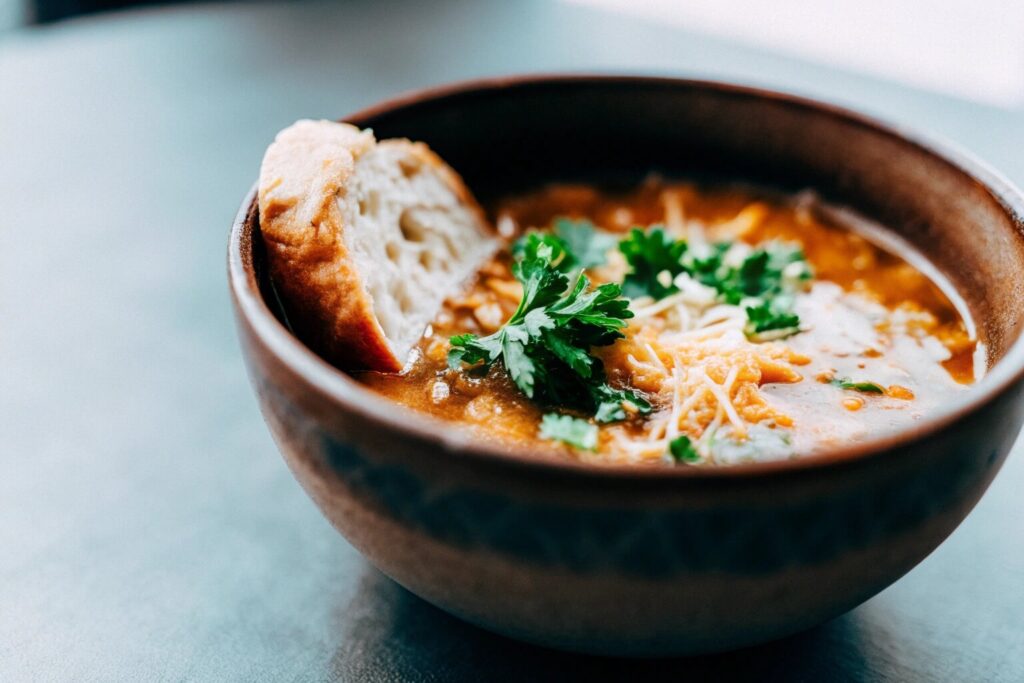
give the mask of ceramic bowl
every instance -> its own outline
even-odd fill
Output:
[[[898,579],[937,547],[968,514],[995,475],[1021,428],[1024,306],[1024,199],[1003,178],[961,153],[828,104],[733,85],[659,78],[554,76],[504,79],[457,85],[404,96],[346,118],[385,137],[423,139],[458,170],[482,200],[555,180],[639,179],[653,169],[670,176],[713,175],[792,191],[811,187],[827,201],[852,208],[908,239],[946,275],[965,297],[993,363],[983,381],[910,429],[792,461],[713,468],[596,467],[478,443],[449,425],[386,402],[313,354],[283,325],[264,268],[254,188],[244,200],[229,239],[230,282],[242,351],[266,421],[292,471],[334,526],[378,568],[415,594],[472,623],[518,639],[574,651],[637,656],[694,654],[735,648],[791,634],[849,610]]]

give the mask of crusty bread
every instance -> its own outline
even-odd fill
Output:
[[[320,355],[344,370],[402,371],[411,351],[447,296],[455,294],[497,246],[481,210],[457,174],[423,144],[400,139],[377,142],[371,132],[337,122],[302,120],[280,132],[263,157],[258,192],[261,230],[266,247],[271,275],[295,332]]]

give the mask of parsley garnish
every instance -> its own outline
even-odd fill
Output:
[[[598,434],[598,427],[590,422],[567,415],[562,415],[555,413],[548,413],[543,416],[540,428],[540,437],[546,439],[560,441],[580,449],[592,451],[596,449]]]
[[[784,297],[780,297],[770,302],[763,302],[755,306],[746,306],[748,321],[745,327],[745,332],[748,337],[754,337],[769,332],[780,336],[784,333],[792,334],[799,331],[799,318],[786,303]]]
[[[717,282],[704,282],[718,289],[724,300],[728,303],[738,306],[744,299],[755,298],[766,300],[781,294],[792,287],[786,276],[788,266],[793,263],[803,264],[796,269],[794,280],[799,282],[810,278],[810,272],[801,249],[782,243],[766,243],[754,250],[744,258],[739,267],[731,267],[721,264],[724,251],[720,251],[717,257],[719,265],[714,272]]]
[[[563,241],[555,236],[532,233],[526,236],[517,246],[519,257],[512,265],[513,275],[523,284],[524,294],[514,314],[500,330],[483,338],[469,333],[452,337],[448,365],[456,370],[464,364],[489,366],[499,360],[516,386],[528,397],[542,404],[573,408],[593,414],[599,423],[626,419],[626,403],[637,413],[650,413],[650,405],[633,391],[613,388],[606,383],[603,365],[589,350],[595,346],[606,346],[623,337],[621,330],[632,315],[618,285],[604,284],[592,289],[585,275],[578,273],[572,287],[567,290],[570,277],[561,268],[568,258],[579,260],[565,249]]]
[[[801,283],[812,276],[801,249],[782,243],[768,243],[750,252],[738,265],[730,264],[726,257],[733,245],[726,243],[715,245],[707,254],[699,255],[687,250],[686,241],[671,239],[659,226],[647,231],[633,227],[629,236],[620,242],[619,247],[631,267],[623,282],[623,291],[629,297],[650,296],[658,300],[679,291],[673,280],[680,274],[685,273],[697,281],[716,290],[721,301],[733,305],[744,305],[748,316],[746,334],[751,337],[768,336],[775,338],[798,332],[800,321],[792,309],[793,299],[790,295]]]
[[[582,220],[573,221],[565,218],[560,218],[555,221],[554,228],[554,234],[562,240],[568,253],[573,256],[574,265],[585,269],[603,265],[607,260],[607,253],[617,245],[617,239],[613,234],[597,229],[590,221]]]
[[[561,271],[570,272],[576,269],[587,269],[602,265],[606,262],[608,251],[615,247],[617,240],[613,235],[598,229],[589,221],[557,218],[552,233],[527,233],[514,244],[512,252],[514,257],[520,258],[525,254],[528,243],[540,241],[552,247],[553,253],[552,262]]]
[[[631,268],[623,283],[623,293],[630,298],[650,296],[658,300],[678,291],[673,281],[676,276],[684,271],[681,259],[687,248],[686,241],[672,239],[659,226],[646,231],[634,227],[628,237],[619,243],[619,248]]]
[[[875,383],[867,381],[863,382],[854,382],[847,378],[830,380],[829,383],[842,389],[847,390],[851,390],[866,393],[884,394],[886,389]]]
[[[693,445],[690,438],[686,435],[681,435],[669,442],[669,452],[675,462],[694,463],[701,461],[701,457]]]

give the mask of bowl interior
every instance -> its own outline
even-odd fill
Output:
[[[944,274],[965,300],[988,352],[990,394],[1019,376],[1024,360],[1024,341],[1019,345],[1024,322],[1024,201],[1006,181],[966,155],[838,108],[785,95],[723,84],[670,79],[596,76],[526,78],[481,82],[420,93],[388,102],[345,119],[357,125],[372,128],[378,138],[403,137],[424,141],[453,166],[485,205],[501,195],[560,180],[579,181],[639,180],[653,170],[669,177],[708,177],[744,181],[784,191],[811,189],[829,203],[849,207],[911,243]],[[286,321],[262,266],[261,240],[252,240],[252,262],[264,300],[282,322]],[[258,214],[250,207],[242,229],[258,236]],[[978,389],[944,415],[985,400]]]

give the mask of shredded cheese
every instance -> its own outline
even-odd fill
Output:
[[[747,438],[753,424],[765,423],[772,427],[792,427],[793,419],[771,404],[760,386],[773,382],[797,382],[803,378],[795,367],[807,364],[809,359],[778,343],[754,343],[743,332],[747,317],[743,307],[719,303],[713,291],[685,275],[673,282],[681,290],[658,301],[640,300],[634,303],[634,316],[623,340],[601,351],[602,359],[612,375],[621,376],[654,399],[656,411],[640,425],[610,425],[602,437],[610,447],[601,457],[636,462],[668,457],[668,445],[679,436],[687,435],[702,460],[712,459],[711,447],[717,432],[739,442]],[[665,227],[672,233],[694,238],[693,231],[701,226],[695,221],[686,222],[679,190],[662,193]],[[751,204],[723,226],[730,234],[749,230],[764,218],[764,206]],[[730,257],[742,258],[741,248]],[[707,238],[698,234],[698,244]]]

